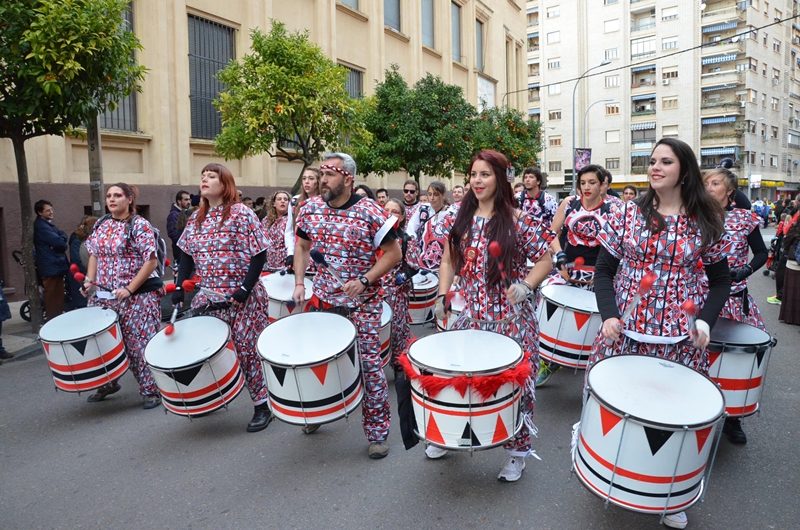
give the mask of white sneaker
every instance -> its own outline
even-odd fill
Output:
[[[525,461],[524,457],[514,456],[509,455],[504,462],[497,479],[504,482],[514,482],[520,479],[522,472],[525,467]]]
[[[679,512],[674,514],[666,515],[664,518],[663,524],[668,527],[678,529],[683,529],[687,527],[688,523],[688,519],[685,512]]]
[[[430,459],[438,459],[446,455],[448,452],[447,450],[433,445],[428,445],[425,450],[426,456]]]

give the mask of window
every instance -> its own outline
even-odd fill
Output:
[[[562,141],[560,136],[556,137],[550,137],[549,140],[549,146],[552,147],[559,147],[562,145]]]
[[[763,46],[766,47],[768,43],[768,35],[765,31],[762,38],[763,44]]]
[[[618,48],[614,48],[606,49],[605,52],[605,59],[608,60],[617,59],[619,54],[618,52]]]
[[[478,20],[476,22],[476,69],[481,72],[485,71],[484,70],[484,23]]]
[[[559,43],[560,41],[560,31],[553,31],[555,32],[551,32],[547,33],[547,44]]]
[[[529,63],[528,66],[528,75],[531,76],[538,76],[539,74],[539,64],[537,63]]]
[[[128,95],[117,102],[117,106],[115,110],[106,110],[103,114],[99,116],[99,127],[105,129],[132,131],[138,131],[137,114],[137,93],[133,91]],[[133,9],[132,2],[129,2],[126,10],[124,14],[124,28],[130,31],[134,31],[133,22]]]
[[[561,161],[550,161],[548,164],[548,170],[551,172],[558,172],[562,171],[562,166]]]
[[[766,63],[762,63],[762,76],[765,77],[767,76],[767,65]]]
[[[777,139],[779,130],[778,127],[773,127],[775,126],[771,127],[771,136],[773,139]]]
[[[606,137],[606,143],[618,143],[620,140],[620,131],[618,130],[614,130],[612,131],[606,131],[605,135]]]
[[[528,102],[535,102],[540,100],[540,93],[538,88],[534,89],[529,89],[528,92]]]
[[[610,104],[606,104],[606,110],[605,114],[608,115],[616,115],[620,113],[619,107],[619,103],[612,103]]]
[[[347,69],[348,73],[347,79],[345,83],[345,87],[350,97],[359,99],[363,97],[363,72],[345,65],[340,65]]]
[[[631,155],[631,172],[635,174],[643,174],[647,172],[647,168],[649,164],[650,156],[636,155]]]
[[[631,139],[633,144],[648,142],[656,142],[656,132],[655,127],[653,129],[637,130],[631,130]]]
[[[559,6],[555,6],[553,7],[547,8],[546,13],[546,18],[550,19],[552,18],[556,18],[560,16],[560,8]]]
[[[561,67],[561,63],[560,58],[556,58],[548,60],[548,69],[557,69]]]
[[[676,125],[669,125],[667,126],[663,126],[662,129],[662,136],[665,137],[677,137],[678,135],[678,126]]]
[[[631,56],[633,59],[653,55],[656,53],[656,42],[654,36],[645,37],[631,40]]]
[[[553,110],[548,112],[548,116],[549,120],[560,120],[562,114],[561,110]]]
[[[780,53],[781,43],[779,40],[775,39],[773,41],[773,51],[779,53]]]
[[[562,84],[558,83],[557,84],[553,84],[548,86],[548,95],[557,95],[561,94],[561,85]]]
[[[212,139],[221,133],[221,119],[212,102],[225,87],[216,77],[217,73],[227,65],[235,56],[235,29],[190,14],[188,18],[189,48],[189,61],[191,136],[195,138]]]
[[[604,5],[610,5],[615,4],[619,1],[617,0],[604,0]]]
[[[662,21],[672,20],[678,18],[678,9],[677,5],[672,7],[664,8],[662,10],[661,17]]]
[[[401,29],[400,10],[400,0],[384,0],[384,25],[393,29],[399,33]]]
[[[452,60],[460,63],[462,62],[461,43],[461,7],[455,3],[451,3],[451,14],[452,36]]]
[[[779,102],[778,98],[772,97],[771,100],[771,109],[775,111],[779,110]]]
[[[434,0],[421,0],[421,15],[422,37],[422,44],[430,48],[435,49],[434,16]]]
[[[608,20],[604,22],[604,33],[609,33],[619,31],[619,19],[611,19],[613,20]]]
[[[354,9],[358,10],[359,6],[359,4],[358,0],[337,0],[340,2]]]
[[[665,98],[667,97],[663,98],[662,99],[662,108],[665,109],[671,109],[678,108],[678,98],[676,97]]]
[[[777,69],[773,68],[772,73],[772,79],[775,80],[779,80],[780,78],[780,71]]]
[[[662,39],[662,50],[674,49],[678,48],[678,37],[676,36],[674,37],[668,37]]]
[[[613,169],[617,169],[617,171],[620,167],[620,159],[618,158],[606,158],[605,161],[605,168],[610,170]]]
[[[757,73],[758,69],[758,61],[754,59],[751,58],[749,61],[749,69],[752,71]]]
[[[677,67],[666,67],[662,68],[662,79],[670,79],[677,78],[678,76],[678,71]]]
[[[765,155],[766,154],[762,153],[760,155],[760,164],[762,167],[765,166]]]
[[[770,166],[773,167],[778,167],[778,157],[774,155],[770,155]]]
[[[619,75],[613,75],[609,76],[605,76],[605,86],[606,88],[615,87],[619,86],[620,81],[619,80]]]

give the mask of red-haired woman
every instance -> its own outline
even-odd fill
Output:
[[[497,479],[510,483],[519,479],[525,466],[525,458],[531,454],[531,435],[536,435],[532,421],[534,392],[533,386],[539,361],[538,340],[538,324],[533,306],[527,299],[550,271],[552,266],[548,250],[555,234],[517,208],[507,176],[508,161],[503,154],[485,149],[473,157],[468,172],[472,192],[465,195],[458,212],[448,212],[440,226],[448,241],[440,267],[439,297],[436,308],[437,318],[445,318],[444,297],[449,291],[455,274],[459,274],[466,305],[451,329],[471,329],[492,331],[514,338],[529,356],[533,372],[531,380],[524,390],[520,410],[524,417],[523,427],[515,437],[505,445],[507,455]],[[504,287],[497,261],[489,255],[488,248],[491,241],[497,241],[501,248],[501,259],[511,284],[509,288]],[[425,450],[428,458],[437,458],[447,452],[432,445]],[[535,263],[529,273],[526,264],[528,260]]]
[[[289,214],[289,206],[291,198],[287,191],[276,191],[268,200],[265,207],[267,213],[261,223],[269,241],[269,246],[264,271],[275,272],[284,269],[287,264],[288,249],[290,245],[293,249],[294,236],[286,231]]]
[[[263,283],[258,281],[266,259],[269,242],[256,215],[251,209],[237,201],[237,191],[233,176],[227,167],[212,163],[205,166],[201,173],[201,200],[199,209],[192,215],[178,243],[184,254],[181,261],[176,285],[181,286],[195,267],[202,287],[221,293],[232,302],[228,309],[212,311],[208,314],[221,319],[229,324],[240,364],[245,376],[250,394],[255,406],[255,413],[247,428],[248,432],[256,432],[265,429],[272,419],[268,404],[267,391],[256,348],[257,335],[268,325],[268,296]],[[191,302],[193,307],[224,301],[220,298],[200,291]],[[184,292],[179,286],[173,294],[173,304],[183,304]]]
[[[88,296],[94,282],[112,289],[111,293],[100,291],[87,304],[113,310],[118,314],[125,350],[132,372],[140,386],[140,393],[144,398],[144,409],[151,409],[160,405],[160,398],[152,375],[143,358],[145,346],[158,331],[161,318],[160,297],[164,295],[163,284],[157,274],[156,242],[153,227],[147,220],[136,214],[136,189],[122,182],[109,187],[106,194],[106,205],[110,213],[96,222],[93,233],[84,241],[90,255],[83,290],[84,296]],[[120,385],[115,381],[100,388],[88,398],[88,402],[97,402],[120,390]]]

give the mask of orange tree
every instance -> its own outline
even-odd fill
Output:
[[[540,135],[541,123],[528,117],[518,110],[506,107],[491,107],[483,110],[471,122],[468,131],[472,149],[469,156],[460,163],[466,168],[471,156],[483,149],[490,149],[503,153],[514,167],[517,175],[521,175],[523,169],[537,163],[539,154],[542,148]]]

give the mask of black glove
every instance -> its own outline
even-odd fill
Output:
[[[561,270],[565,269],[567,264],[567,256],[565,252],[561,251],[556,254],[556,267]]]
[[[172,294],[172,302],[173,306],[183,305],[185,300],[185,293],[182,287],[177,286],[175,290]]]
[[[746,265],[742,268],[738,269],[730,269],[731,278],[732,282],[740,282],[744,280],[750,276],[753,271],[750,265]]]
[[[294,255],[290,255],[285,258],[284,262],[284,266],[287,268],[292,269],[293,267],[294,259]]]
[[[250,293],[248,290],[243,287],[238,288],[232,295],[232,299],[240,303],[245,303]]]

